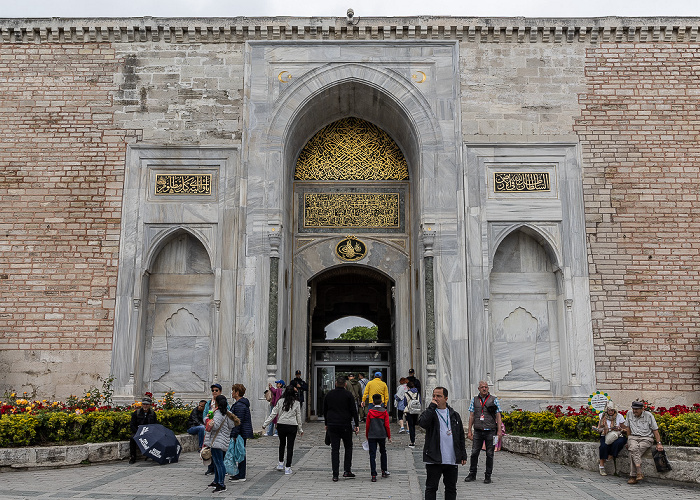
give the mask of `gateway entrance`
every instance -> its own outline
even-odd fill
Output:
[[[312,418],[323,418],[323,401],[327,393],[335,387],[335,378],[341,375],[364,373],[369,380],[378,370],[392,393],[395,377],[395,357],[394,340],[395,336],[394,303],[392,296],[393,281],[381,273],[370,268],[355,266],[342,266],[326,271],[308,283],[311,294],[309,308],[310,365],[312,378],[309,410]],[[341,329],[350,328],[357,323],[376,325],[376,339],[344,339],[333,326],[342,325]]]

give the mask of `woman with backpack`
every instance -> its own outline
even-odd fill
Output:
[[[415,445],[415,436],[417,419],[421,412],[421,403],[420,396],[417,389],[412,381],[408,380],[406,384],[407,386],[403,401],[404,405],[404,410],[403,415],[408,425],[410,442],[409,447],[414,449]]]
[[[405,394],[408,389],[407,385],[408,379],[404,377],[401,377],[395,395],[395,400],[397,411],[397,416],[400,427],[399,433],[405,433],[404,424],[404,412],[405,408],[404,399]]]
[[[283,470],[286,475],[292,474],[291,464],[292,460],[294,443],[297,431],[301,437],[303,434],[300,403],[297,399],[296,392],[293,386],[290,386],[285,389],[283,396],[279,400],[266,420],[263,425],[264,430],[276,417],[277,421],[277,432],[279,439],[279,460],[276,470]],[[287,451],[287,455],[286,466],[284,461],[285,447]]]

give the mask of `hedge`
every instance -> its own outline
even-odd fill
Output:
[[[35,414],[5,414],[0,419],[0,447],[14,447],[51,444],[67,442],[102,442],[127,440],[131,437],[130,428],[131,411],[96,411],[81,414],[61,412],[46,412]],[[177,433],[186,432],[186,423],[191,410],[187,409],[156,410],[157,422]]]
[[[511,434],[583,441],[599,441],[599,434],[592,430],[592,426],[597,426],[600,417],[588,415],[557,416],[551,412],[512,411],[501,415],[507,433]],[[675,446],[683,446],[700,447],[700,413],[687,413],[675,416],[668,414],[654,415],[658,425],[662,443]]]

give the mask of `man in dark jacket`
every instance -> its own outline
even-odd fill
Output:
[[[133,438],[133,436],[137,431],[140,425],[156,424],[156,416],[152,408],[151,409],[152,401],[151,396],[147,394],[142,400],[141,407],[134,411],[131,416],[130,429],[132,436],[130,440],[130,457],[129,464],[135,463],[137,454],[139,451],[138,446]]]
[[[302,379],[300,370],[296,370],[295,374],[295,378],[289,384],[297,388],[298,399],[302,407],[305,400],[304,392],[308,391],[308,386],[307,382]]]
[[[467,457],[463,424],[460,415],[452,408],[447,405],[448,393],[447,389],[443,387],[437,387],[433,390],[432,401],[428,407],[418,418],[418,424],[426,430],[423,459],[426,465],[427,475],[426,479],[425,500],[435,500],[440,478],[442,475],[445,488],[445,500],[456,500],[457,496],[456,486],[458,474],[457,464],[465,465]]]
[[[253,432],[250,408],[250,403],[248,399],[243,397],[247,388],[242,384],[234,384],[232,387],[232,396],[235,401],[230,410],[240,419],[240,424],[232,429],[230,435],[231,439],[242,439],[245,448],[247,439],[254,436]],[[230,477],[231,481],[245,482],[246,478],[246,457],[238,465],[238,474]]]
[[[355,474],[351,472],[352,458],[352,436],[353,428],[350,421],[354,422],[354,433],[359,434],[359,423],[357,410],[354,399],[350,392],[345,389],[346,380],[341,376],[336,379],[336,388],[328,392],[324,400],[323,411],[326,427],[331,443],[331,453],[333,477],[333,481],[338,481],[339,475],[339,455],[340,441],[343,440],[344,452],[344,478],[354,478]]]
[[[202,449],[203,441],[205,436],[204,411],[207,401],[201,399],[197,406],[192,411],[187,422],[187,433],[191,435],[198,435],[199,445],[199,449]]]

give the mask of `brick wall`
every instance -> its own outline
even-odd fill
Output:
[[[112,97],[116,64],[114,51],[109,44],[0,44],[0,163],[2,170],[0,183],[0,350],[111,350],[114,299],[116,286],[125,146],[125,135],[112,126]]]
[[[700,151],[700,45],[676,43],[672,46],[664,44],[605,44],[588,50],[586,64],[586,92],[581,95],[582,115],[574,127],[580,136],[584,167],[584,178],[597,382],[607,389],[646,389],[660,391],[700,391],[698,332],[700,328]]]

